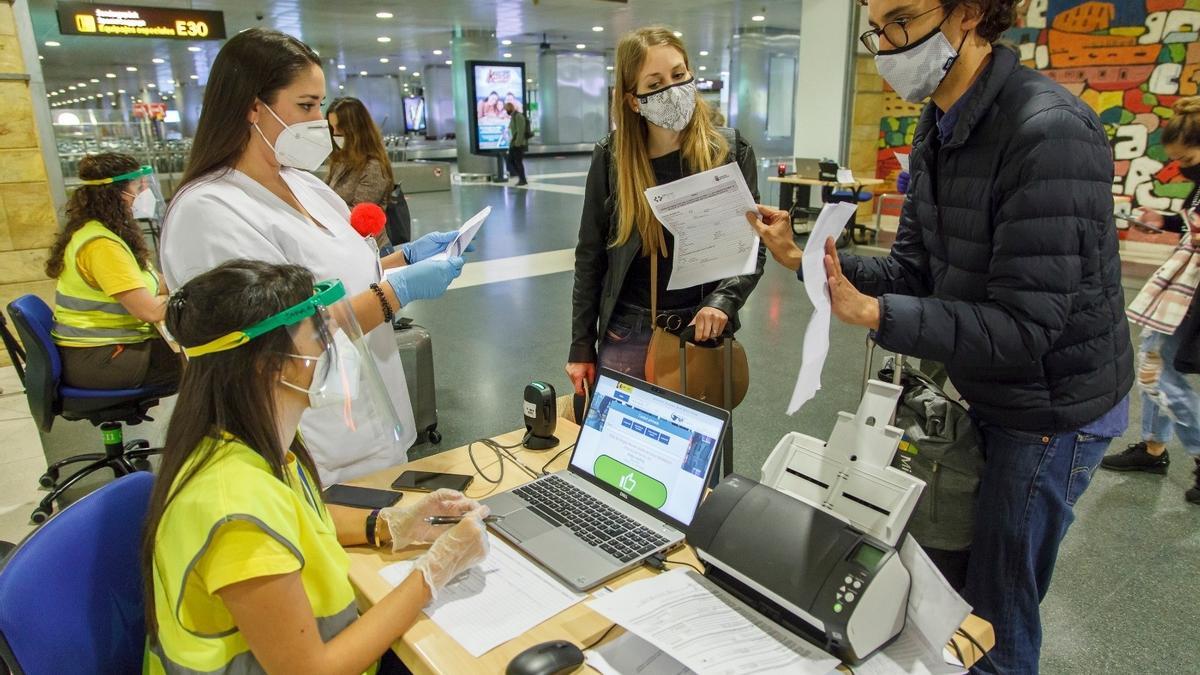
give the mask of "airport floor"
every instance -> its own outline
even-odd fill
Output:
[[[482,184],[455,186],[452,192],[410,195],[415,235],[452,228],[487,204],[494,208],[462,277],[440,301],[416,304],[406,314],[432,332],[442,445],[420,447],[423,455],[519,427],[522,423],[520,402],[524,385],[534,379],[546,380],[562,394],[570,390],[563,368],[568,346],[574,246],[582,203],[586,157],[529,160],[530,188]],[[1183,502],[1183,493],[1192,479],[1192,461],[1173,446],[1174,462],[1167,477],[1099,472],[1076,509],[1077,519],[1063,544],[1052,587],[1042,606],[1045,633],[1042,660],[1043,673],[1196,673],[1200,656],[1200,508]],[[772,262],[743,312],[740,336],[751,361],[751,384],[748,396],[734,414],[736,471],[757,478],[765,457],[784,434],[794,430],[826,438],[839,411],[853,411],[859,397],[865,350],[864,331],[834,322],[821,392],[792,418],[784,412],[800,363],[800,345],[811,308],[794,276]],[[0,452],[0,539],[15,541],[29,532],[27,519],[41,494],[35,484],[47,460],[98,448],[99,432],[85,423],[58,422],[49,434],[40,434],[34,426],[12,368],[0,369],[0,436],[7,440]],[[167,399],[157,411],[155,423],[129,429],[125,435],[159,442],[174,401]],[[1131,429],[1111,447],[1121,448],[1139,438],[1139,402],[1134,398]],[[1127,299],[1137,292],[1141,280],[1126,280]]]

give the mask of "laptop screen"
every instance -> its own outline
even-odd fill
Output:
[[[709,406],[661,390],[638,380],[623,377],[619,380],[608,371],[601,371],[571,461],[573,467],[685,525],[690,524],[707,483],[726,421],[719,409],[703,410]]]

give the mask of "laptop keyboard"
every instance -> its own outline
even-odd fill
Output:
[[[514,493],[530,503],[530,509],[553,524],[569,527],[580,540],[624,562],[629,562],[667,544],[668,540],[556,476],[550,476],[545,479],[514,489]]]

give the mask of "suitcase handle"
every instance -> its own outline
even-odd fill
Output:
[[[689,325],[682,330],[678,334],[681,350],[689,342],[697,346],[709,348],[715,348],[722,345],[725,339],[732,337],[728,330],[724,331],[719,337],[702,342],[696,342],[695,337],[696,329],[695,325]]]

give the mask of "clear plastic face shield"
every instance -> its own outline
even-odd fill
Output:
[[[290,376],[284,374],[281,385],[308,395],[311,410],[306,414],[305,419],[314,414],[326,419],[340,419],[343,423],[336,431],[344,439],[347,433],[369,435],[383,442],[398,442],[401,436],[401,426],[390,397],[379,373],[374,357],[365,341],[341,282],[336,280],[318,283],[311,298],[240,331],[235,331],[203,345],[183,349],[189,359],[236,348],[272,330],[286,328],[293,348],[284,355],[295,361],[298,368],[289,368]],[[306,442],[328,443],[335,439],[314,439],[304,430]],[[335,425],[323,424],[315,433],[323,435]]]
[[[144,165],[137,170],[104,179],[81,181],[85,185],[102,185],[118,183],[124,183],[123,190],[131,207],[134,218],[144,220],[160,220],[165,211],[165,203],[160,186],[152,166]]]

